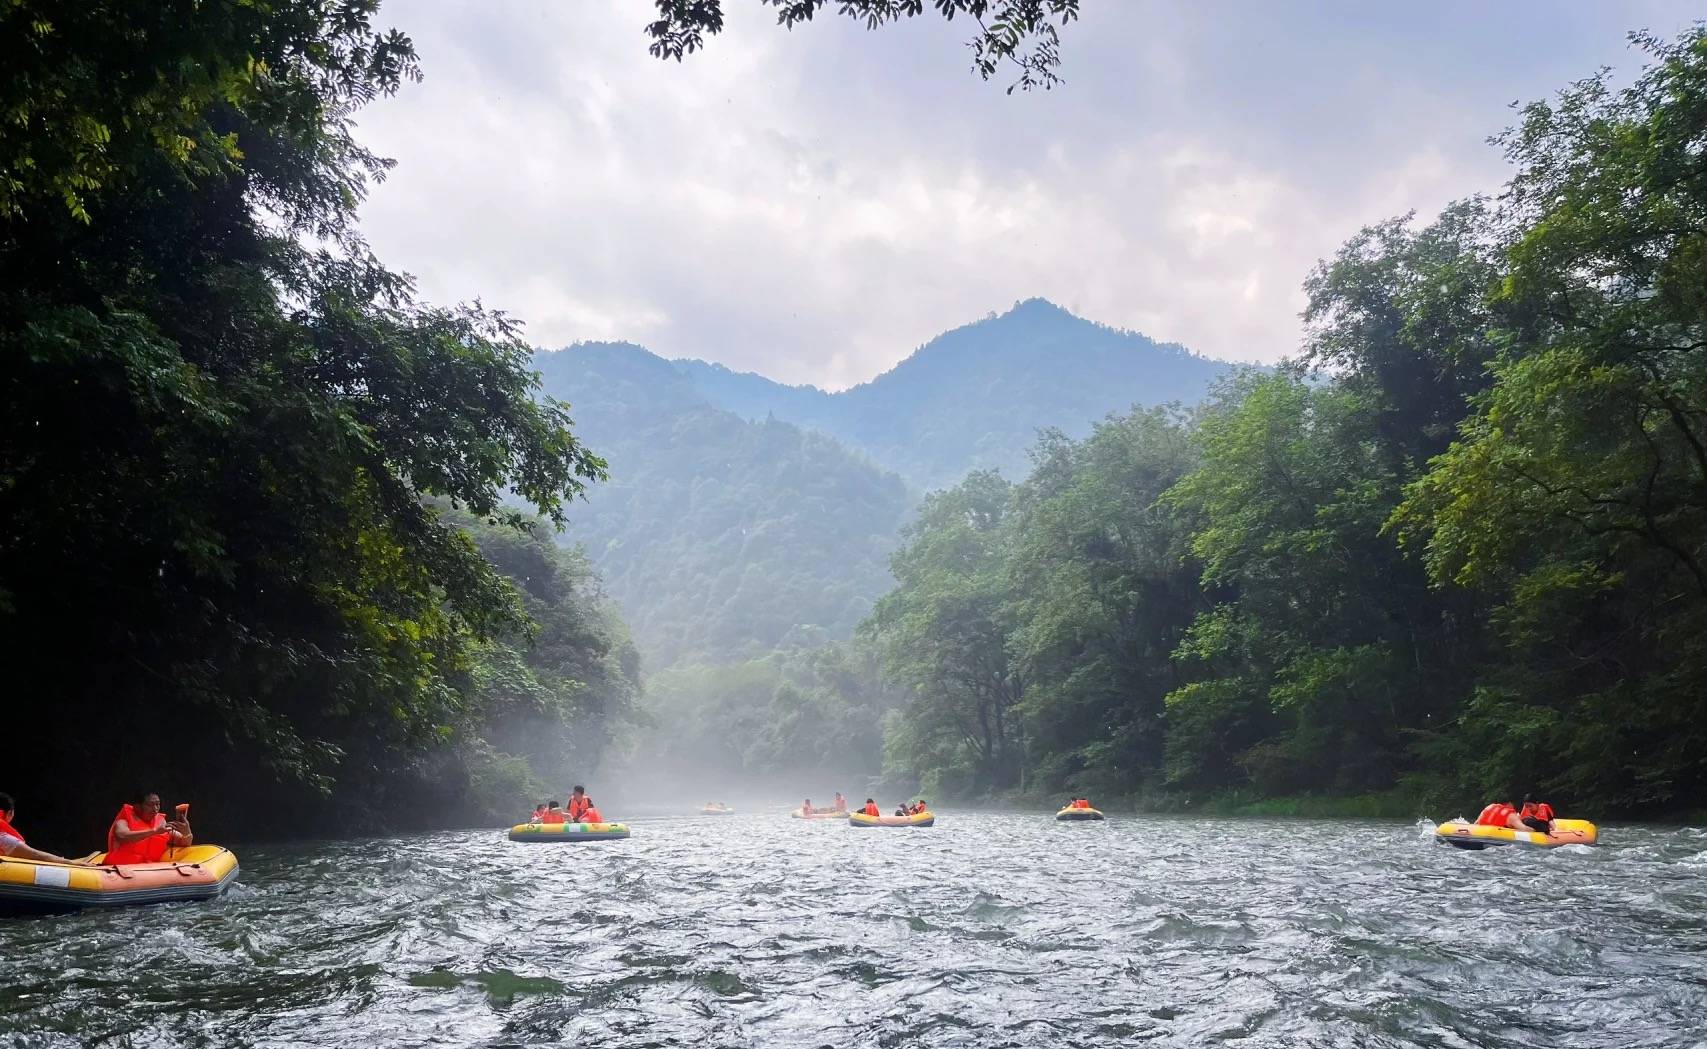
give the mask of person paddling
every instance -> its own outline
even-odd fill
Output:
[[[22,835],[12,824],[15,814],[15,802],[9,794],[0,793],[0,856],[15,859],[83,866],[82,861],[73,860],[28,846]]]
[[[105,864],[112,865],[160,862],[169,848],[188,846],[194,842],[188,822],[186,806],[179,806],[178,819],[168,822],[161,810],[159,795],[145,791],[133,801],[122,806],[109,828]]]

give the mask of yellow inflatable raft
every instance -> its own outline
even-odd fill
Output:
[[[1480,850],[1491,846],[1516,845],[1545,848],[1576,844],[1597,845],[1598,833],[1596,825],[1586,820],[1554,819],[1551,834],[1534,831],[1520,831],[1505,827],[1481,825],[1460,818],[1438,825],[1435,831],[1436,840],[1461,849]]]
[[[847,818],[849,814],[847,810],[836,810],[832,809],[822,810],[814,810],[810,815],[798,807],[791,811],[791,816],[798,819],[817,820],[839,820]]]
[[[1064,822],[1079,821],[1101,821],[1106,818],[1101,811],[1093,808],[1069,806],[1058,811],[1055,816],[1055,820]]]
[[[164,860],[154,863],[101,866],[79,866],[0,857],[0,912],[19,913],[63,911],[87,907],[108,907],[209,899],[220,895],[237,877],[240,867],[234,854],[218,845],[196,845],[169,850]],[[105,854],[94,854],[90,862],[98,863]]]
[[[934,813],[928,811],[909,816],[899,816],[889,815],[873,817],[860,812],[850,813],[847,818],[850,825],[858,827],[929,827],[934,825]]]
[[[703,806],[700,811],[702,815],[718,816],[734,814],[735,810],[727,805],[713,803]]]
[[[627,825],[619,823],[579,823],[545,824],[526,823],[514,826],[508,832],[509,841],[536,843],[557,843],[614,840],[627,838],[631,835]]]

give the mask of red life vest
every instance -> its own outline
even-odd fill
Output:
[[[561,809],[548,809],[540,818],[541,824],[562,824],[566,822],[565,815]]]
[[[1482,810],[1475,822],[1480,825],[1504,827],[1508,825],[1508,819],[1517,812],[1509,803],[1491,803]]]
[[[163,859],[170,843],[170,834],[159,834],[126,843],[119,843],[116,833],[116,825],[119,820],[124,820],[132,831],[149,828],[142,826],[140,818],[135,814],[133,806],[127,803],[121,807],[109,828],[105,864],[129,864],[158,862]],[[157,829],[165,825],[166,820],[163,813],[156,813],[152,828]]]
[[[1075,808],[1087,809],[1091,807],[1088,799],[1075,799],[1072,806]]]
[[[865,815],[873,817],[879,817],[880,813],[875,803],[869,803],[862,810]]]
[[[1539,820],[1551,823],[1555,818],[1553,809],[1547,802],[1525,804],[1520,814],[1522,818]]]
[[[604,823],[603,817],[595,807],[589,805],[583,810],[580,822],[591,824]]]
[[[21,843],[25,841],[23,835],[19,832],[2,817],[0,817],[0,832],[11,836],[17,839]]]
[[[579,798],[572,796],[569,801],[567,808],[567,814],[570,822],[585,822],[585,814],[589,807],[587,798],[583,795]]]

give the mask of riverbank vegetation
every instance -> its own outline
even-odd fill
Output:
[[[1346,796],[1412,799],[1438,812],[1532,789],[1571,809],[1623,815],[1695,806],[1707,781],[1707,721],[1703,721],[1707,614],[1707,38],[1699,29],[1674,42],[1636,36],[1653,64],[1623,90],[1596,75],[1523,112],[1500,142],[1517,171],[1501,197],[1463,201],[1427,223],[1406,216],[1366,228],[1309,276],[1304,349],[1279,373],[1237,376],[1194,412],[1145,411],[1110,418],[1082,442],[1045,434],[1022,483],[980,473],[927,500],[893,562],[897,584],[863,627],[909,698],[885,759],[936,797],[1057,789],[1142,799],[1161,807]]]

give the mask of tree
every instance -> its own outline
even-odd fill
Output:
[[[7,58],[0,149],[0,589],[0,627],[8,669],[27,701],[14,731],[32,740],[14,771],[26,782],[56,782],[69,767],[86,770],[100,810],[143,778],[175,790],[220,783],[217,805],[265,794],[267,773],[328,790],[351,754],[437,745],[469,708],[457,683],[478,644],[523,622],[518,597],[462,533],[422,500],[433,495],[493,522],[519,527],[530,515],[502,504],[508,490],[558,524],[567,502],[604,468],[571,434],[565,405],[538,398],[528,350],[513,322],[478,305],[436,309],[414,301],[410,279],[385,270],[354,233],[355,206],[386,165],[350,137],[353,111],[418,74],[408,38],[374,28],[369,0],[273,5],[72,5],[26,1],[0,11]]]
[[[985,81],[1006,67],[1016,69],[1018,78],[1008,89],[1052,88],[1059,83],[1059,33],[1056,22],[1063,27],[1078,17],[1078,0],[931,0],[931,5],[947,22],[961,16],[977,24],[978,32],[969,45],[973,53],[973,67]],[[646,32],[653,40],[648,49],[655,58],[680,60],[705,46],[705,36],[721,33],[724,23],[722,0],[655,0],[659,17],[647,25]],[[836,0],[836,13],[861,21],[871,30],[924,13],[925,0]],[[760,0],[777,10],[777,22],[786,29],[811,20],[830,0]]]

